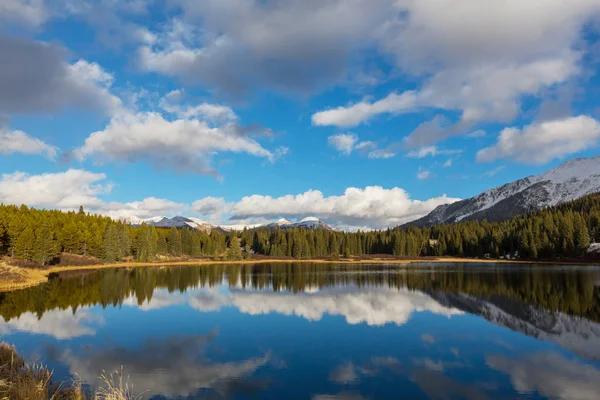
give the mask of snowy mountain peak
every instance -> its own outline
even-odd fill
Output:
[[[497,221],[507,219],[517,215],[537,210],[564,202],[571,201],[592,193],[600,192],[600,156],[589,158],[579,158],[570,160],[540,175],[527,177],[502,186],[485,191],[474,197],[451,204],[439,206],[428,215],[406,225],[419,226],[429,226],[442,223],[452,223],[464,220],[477,220],[486,219],[490,221]]]
[[[141,225],[144,223],[157,227],[166,228],[188,228],[206,231],[217,230],[224,232],[228,232],[233,230],[240,231],[244,229],[255,229],[259,228],[276,229],[286,229],[296,227],[301,227],[305,229],[313,229],[332,230],[329,226],[314,217],[307,217],[296,223],[291,222],[284,218],[282,218],[272,223],[264,225],[257,224],[251,225],[214,225],[204,220],[191,217],[177,216],[170,218],[160,216],[151,218],[141,219],[136,217],[132,217],[122,220],[133,225]]]

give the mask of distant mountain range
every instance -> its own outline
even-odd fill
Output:
[[[543,174],[522,179],[485,191],[478,195],[455,203],[439,206],[423,218],[405,224],[405,226],[428,227],[436,224],[453,223],[461,221],[486,219],[490,221],[501,221],[522,214],[576,199],[592,193],[600,192],[600,156],[590,158],[579,158],[570,160]]]
[[[214,230],[222,232],[228,232],[234,230],[265,228],[272,229],[287,229],[296,227],[300,228],[316,230],[334,230],[323,222],[316,218],[312,217],[307,217],[297,222],[291,222],[283,218],[271,223],[263,225],[215,225],[200,219],[191,217],[177,216],[170,218],[162,216],[141,219],[136,217],[129,217],[123,221],[135,226],[145,224],[152,226],[164,228],[169,228],[173,227],[180,228],[187,228],[210,232]]]

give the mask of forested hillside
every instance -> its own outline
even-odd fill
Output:
[[[261,229],[250,231],[223,233],[215,231],[208,233],[190,229],[157,228],[144,225],[135,227],[102,216],[86,214],[82,208],[77,213],[31,209],[25,206],[0,206],[0,248],[2,254],[43,264],[55,263],[63,253],[93,257],[110,262],[128,259],[139,261],[150,261],[161,256],[215,257],[242,258],[240,248],[260,254],[271,256],[301,258],[351,256],[378,254],[412,257],[422,256],[501,257],[508,255],[532,259],[545,258],[582,257],[592,241],[600,241],[600,194],[593,194],[575,201],[501,222],[473,221],[422,228],[413,227],[364,232],[347,232],[316,230],[297,228],[283,230]]]

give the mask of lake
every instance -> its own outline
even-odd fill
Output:
[[[87,385],[97,385],[100,374],[122,369],[137,393],[143,393],[145,399],[261,398],[266,399],[590,399],[600,399],[600,269],[592,267],[486,264],[336,265],[338,264],[273,264],[123,269],[57,275],[38,287],[0,295],[0,333],[3,340],[12,344],[30,361],[46,363],[60,380],[76,375]]]

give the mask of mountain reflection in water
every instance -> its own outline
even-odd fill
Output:
[[[85,384],[96,385],[99,374],[121,367],[146,398],[391,398],[478,399],[509,398],[524,394],[529,398],[600,399],[600,270],[591,267],[523,266],[500,264],[416,264],[409,266],[364,266],[290,263],[277,264],[121,269],[53,276],[48,283],[30,289],[0,294],[0,335],[34,359],[49,364],[60,378],[76,373]]]

